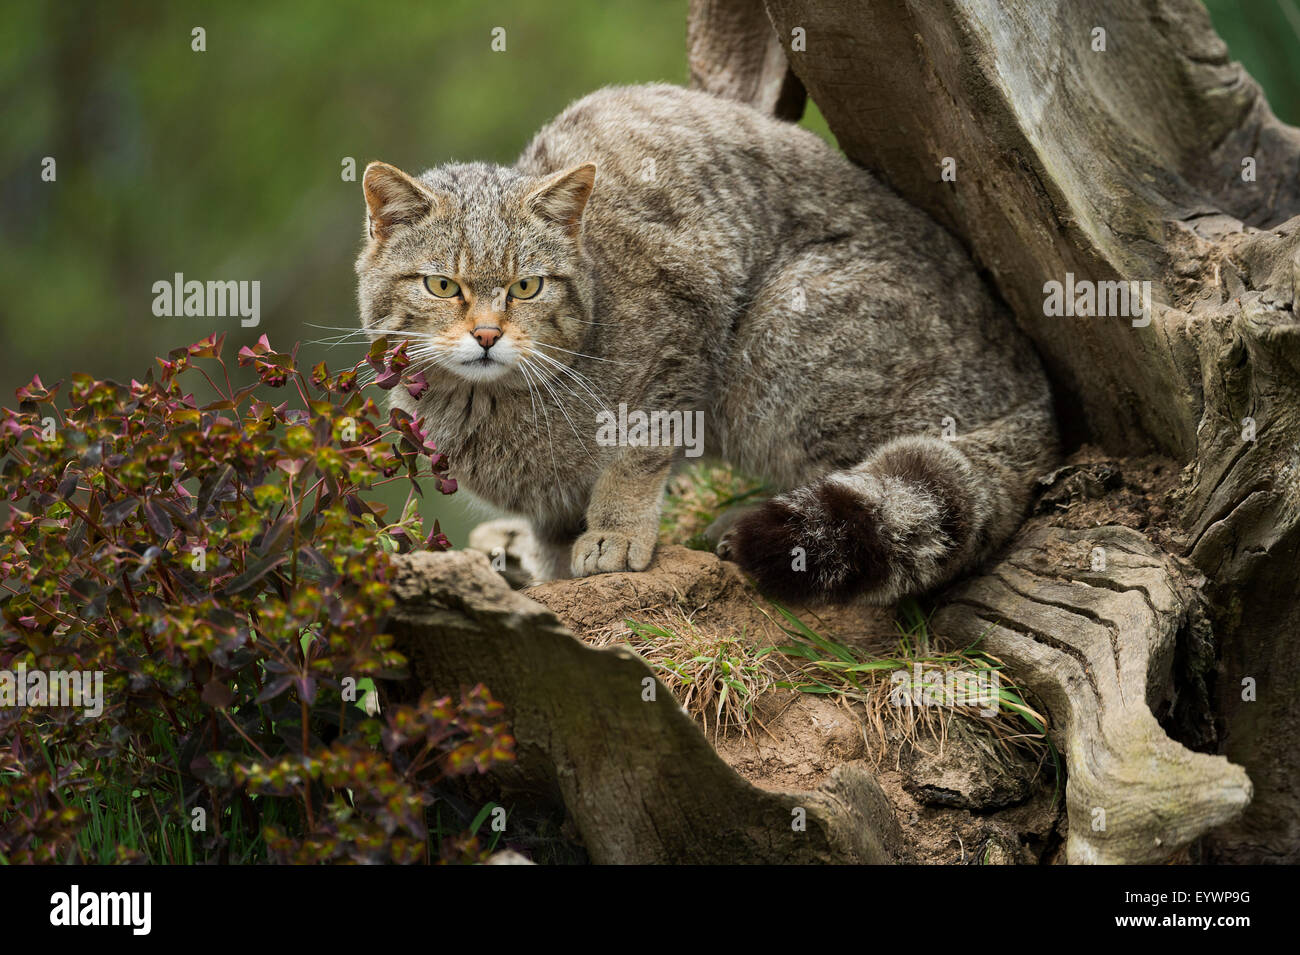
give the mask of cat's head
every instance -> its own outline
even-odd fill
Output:
[[[408,354],[416,365],[478,383],[544,370],[551,361],[564,363],[578,348],[590,323],[590,292],[581,249],[582,215],[594,185],[595,165],[586,163],[539,179],[513,169],[482,164],[447,165],[414,177],[378,161],[367,166],[362,183],[367,206],[366,245],[357,262],[361,319],[372,340],[387,333],[391,345],[409,338]]]

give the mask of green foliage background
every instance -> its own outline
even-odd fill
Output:
[[[0,46],[0,403],[11,404],[13,390],[37,372],[49,383],[78,370],[122,380],[143,374],[155,355],[225,330],[233,351],[265,332],[276,347],[332,334],[307,325],[355,326],[353,261],[362,232],[361,188],[339,176],[346,156],[360,167],[376,157],[415,171],[455,158],[511,162],[536,130],[571,100],[603,85],[656,81],[686,82],[685,27],[687,0],[356,0],[199,3],[126,1],[101,4],[27,1],[6,4]],[[1265,85],[1276,113],[1300,124],[1300,11],[1295,0],[1211,0],[1211,14],[1233,53]],[[233,319],[155,318],[151,285],[178,272],[195,279],[261,280],[261,327],[244,329]],[[348,349],[311,347],[303,357],[339,368],[361,358]],[[461,543],[471,518],[446,514],[449,500],[435,502],[453,543]],[[56,183],[39,179],[45,155],[58,160]],[[205,28],[207,52],[192,52],[190,30]],[[507,51],[490,50],[491,30],[507,29]],[[814,108],[804,123],[828,135]]]

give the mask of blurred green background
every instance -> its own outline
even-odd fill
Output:
[[[306,2],[6,3],[0,39],[0,404],[12,404],[13,390],[38,372],[48,384],[77,370],[122,380],[143,375],[155,356],[219,330],[228,332],[227,355],[266,332],[275,347],[336,334],[309,326],[356,326],[354,260],[361,237],[363,206],[359,184],[340,177],[346,156],[359,168],[376,157],[414,171],[454,159],[511,162],[538,128],[574,99],[603,85],[655,81],[685,82],[685,0],[422,0]],[[1208,8],[1231,50],[1264,85],[1279,116],[1300,125],[1300,13],[1295,0],[1212,0]],[[192,279],[261,280],[261,326],[242,329],[237,319],[159,318],[152,315],[152,284],[179,272]],[[438,498],[429,504],[457,544],[474,520],[460,503]],[[312,363],[325,357],[333,369],[353,364],[360,350],[307,345],[301,353]],[[39,170],[46,155],[57,160],[57,181],[42,183]],[[192,28],[206,30],[206,52],[191,51]],[[506,28],[506,51],[490,49],[495,27]],[[804,123],[829,136],[814,108]]]

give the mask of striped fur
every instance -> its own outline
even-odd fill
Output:
[[[1025,512],[1034,478],[1054,460],[1055,434],[1047,383],[1035,354],[952,235],[810,132],[709,94],[655,85],[603,90],[576,102],[539,132],[514,165],[449,164],[414,177],[378,163],[366,171],[366,243],[357,264],[362,322],[368,334],[412,337],[431,386],[417,401],[395,388],[392,400],[423,418],[464,490],[533,525],[538,577],[644,569],[653,555],[665,481],[683,449],[610,445],[597,441],[597,412],[620,408],[705,415],[704,451],[767,480],[779,496],[737,525],[721,547],[775,594],[886,601],[933,587],[970,567],[1010,535]],[[475,327],[499,330],[502,367],[467,371]],[[537,297],[491,305],[524,274],[546,277]],[[432,271],[456,279],[464,298],[433,298],[420,278]]]

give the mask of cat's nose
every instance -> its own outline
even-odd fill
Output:
[[[502,333],[500,328],[489,326],[482,326],[474,329],[472,334],[476,341],[485,349],[489,349],[500,338]]]

